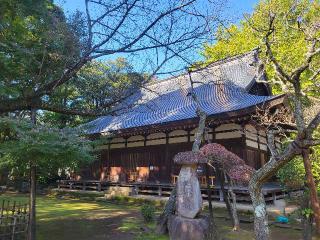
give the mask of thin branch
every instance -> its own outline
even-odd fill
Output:
[[[92,39],[93,35],[92,30],[91,18],[89,10],[89,0],[85,0],[86,13],[87,19],[88,35],[87,49],[91,49],[92,45]]]
[[[316,49],[316,45],[317,41],[315,40],[313,40],[311,45],[309,46],[308,51],[306,55],[306,58],[304,63],[293,71],[291,75],[291,79],[292,79],[295,81],[299,81],[299,79],[302,73],[309,68],[310,64],[311,63],[313,58],[320,53],[320,48]]]
[[[127,18],[130,12],[133,8],[138,0],[136,0],[128,7],[127,7],[126,11],[123,15],[121,19],[118,23],[114,29],[110,34],[109,37],[108,37],[101,42],[93,46],[93,51],[98,48],[102,46],[108,42],[114,35],[123,24],[124,22]],[[128,47],[124,47],[125,50]],[[161,19],[160,17],[159,21]]]
[[[266,34],[265,39],[265,43],[267,51],[266,53],[270,60],[273,64],[275,71],[286,81],[292,82],[291,81],[290,76],[285,72],[283,68],[280,64],[275,57],[271,48],[271,46],[269,38],[274,31],[274,24],[275,16],[274,14],[270,14],[269,19],[269,28]]]
[[[311,121],[308,125],[306,129],[307,135],[311,138],[313,132],[319,127],[320,123],[320,110],[316,115]]]
[[[320,67],[319,69],[315,71],[313,75],[311,76],[310,81],[315,81],[316,79],[320,74]]]

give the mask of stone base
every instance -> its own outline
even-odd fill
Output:
[[[105,192],[105,197],[108,199],[117,196],[132,196],[134,191],[133,187],[114,186],[109,186],[107,190]]]
[[[169,235],[171,240],[206,240],[209,233],[209,222],[208,218],[204,217],[194,218],[196,219],[190,219],[174,215],[173,215],[169,218],[168,225]]]

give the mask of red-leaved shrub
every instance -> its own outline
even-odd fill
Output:
[[[221,145],[216,143],[205,144],[200,150],[200,153],[204,156],[211,160],[216,164],[220,165],[220,166],[228,175],[231,179],[239,183],[248,183],[254,170],[253,168],[245,164],[245,161],[239,157],[235,154],[229,151]]]

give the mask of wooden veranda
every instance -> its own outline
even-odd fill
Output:
[[[63,190],[95,191],[101,192],[106,191],[112,186],[124,187],[131,188],[131,195],[137,195],[139,194],[144,195],[169,196],[171,192],[174,187],[173,183],[164,184],[164,183],[133,182],[129,183],[125,182],[113,182],[109,181],[87,180],[58,180],[58,189]],[[278,183],[268,183],[263,186],[262,191],[264,195],[266,202],[271,203],[279,199],[281,199],[287,196],[288,192],[283,189]],[[250,196],[247,187],[241,186],[234,186],[233,189],[237,197],[237,201],[242,202],[251,202]],[[210,182],[210,187],[213,200],[218,201],[224,201],[223,194],[219,184],[211,184]],[[202,182],[201,186],[201,190],[203,198],[207,200],[207,195],[208,189],[206,183]],[[228,185],[224,187],[228,190]],[[201,184],[201,178],[200,181]]]

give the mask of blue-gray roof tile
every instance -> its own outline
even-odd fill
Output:
[[[116,115],[110,115],[101,117],[89,123],[89,134],[110,132],[125,129],[157,124],[169,123],[169,122],[187,119],[191,119],[196,117],[196,105],[192,98],[188,93],[190,92],[190,83],[188,74],[184,74],[177,77],[149,84],[139,90],[116,107]],[[256,70],[253,63],[256,61],[256,52],[251,52],[240,57],[236,57],[214,63],[199,71],[192,73],[191,78],[196,82],[194,90],[200,102],[202,109],[209,115],[214,115],[243,109],[271,100],[275,96],[262,96],[252,95],[248,93],[248,87],[254,82]]]

